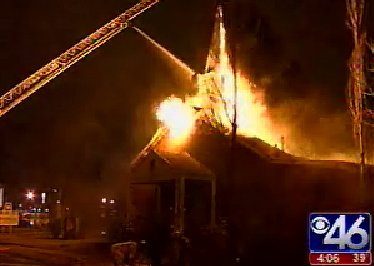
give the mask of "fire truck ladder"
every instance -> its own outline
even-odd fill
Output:
[[[0,97],[0,117],[5,114],[11,109],[56,77],[77,62],[115,36],[129,26],[129,22],[136,17],[160,1],[161,0],[143,0],[138,3],[117,17],[106,24],[84,39],[80,41],[61,55],[54,59],[21,82]]]

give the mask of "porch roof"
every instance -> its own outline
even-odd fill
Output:
[[[139,183],[156,183],[170,181],[182,178],[193,180],[209,181],[215,178],[214,173],[195,159],[189,154],[185,152],[180,152],[176,153],[172,152],[158,151],[151,149],[146,156],[143,156],[141,160],[135,160],[131,166],[132,172],[130,183],[134,184]]]

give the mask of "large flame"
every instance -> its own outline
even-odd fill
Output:
[[[235,99],[235,76],[232,69],[227,51],[226,42],[226,31],[221,20],[220,27],[220,64],[217,66],[216,71],[221,79],[222,102],[219,114],[221,120],[226,127],[230,127],[234,117],[235,100],[236,102],[237,121],[238,133],[250,137],[258,137],[271,144],[278,144],[281,137],[278,132],[274,132],[271,126],[272,125],[264,100],[263,94],[259,91],[255,92],[256,86],[238,70],[236,76],[236,84],[237,90]],[[224,102],[226,105],[226,110],[224,107]]]
[[[237,70],[236,79],[236,98],[235,95],[235,78],[226,45],[226,32],[223,21],[222,10],[219,8],[217,13],[215,29],[215,33],[207,60],[206,73],[197,75],[197,86],[198,90],[195,96],[182,99],[171,97],[162,102],[157,111],[157,117],[170,131],[170,136],[168,144],[173,144],[167,147],[176,150],[184,144],[194,128],[195,119],[209,119],[209,122],[218,122],[226,128],[226,132],[231,130],[236,102],[237,133],[249,137],[257,137],[270,144],[280,147],[284,147],[284,139],[288,140],[285,149],[295,155],[312,159],[338,159],[348,161],[357,161],[356,157],[349,158],[343,154],[332,154],[331,157],[322,157],[319,155],[311,153],[312,149],[304,143],[301,148],[297,137],[293,136],[291,127],[287,126],[288,122],[281,124],[276,124],[271,120],[269,111],[266,106],[263,91],[259,89],[250,81],[249,77],[244,75],[242,71]],[[199,107],[200,111],[196,112],[192,107]]]
[[[171,139],[174,144],[180,144],[184,142],[188,137],[192,130],[194,126],[195,120],[193,109],[186,103],[182,101],[182,99],[172,96],[167,99],[161,103],[158,109],[156,114],[158,119],[169,129],[169,135]]]
[[[232,69],[227,51],[226,42],[226,33],[222,18],[222,11],[220,10],[217,17],[220,18],[219,29],[219,54],[217,59],[207,57],[208,61],[215,66],[212,72],[204,74],[198,76],[198,93],[193,97],[188,98],[184,101],[176,97],[169,98],[162,102],[157,112],[157,118],[167,126],[170,130],[170,137],[172,141],[180,144],[188,138],[193,128],[195,119],[199,117],[194,114],[192,105],[202,108],[204,114],[208,113],[212,117],[228,129],[230,129],[233,121],[235,104],[235,77]],[[271,144],[278,144],[281,136],[271,128],[271,122],[267,112],[263,97],[259,92],[255,93],[255,85],[239,71],[236,76],[236,85],[237,89],[236,98],[237,122],[237,133],[250,137],[256,136]]]

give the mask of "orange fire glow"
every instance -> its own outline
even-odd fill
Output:
[[[167,148],[176,151],[185,144],[194,129],[195,119],[208,119],[222,125],[230,132],[232,123],[236,97],[237,125],[237,134],[249,137],[257,137],[272,145],[284,147],[286,151],[300,157],[312,159],[330,159],[357,162],[356,152],[327,154],[317,153],[314,149],[318,144],[313,143],[293,133],[292,115],[289,116],[292,108],[283,108],[277,111],[277,124],[271,119],[269,111],[265,103],[264,91],[257,88],[245,74],[239,69],[236,75],[236,88],[237,93],[235,98],[235,78],[231,64],[226,43],[226,31],[223,23],[222,10],[218,9],[217,21],[211,49],[207,61],[206,73],[197,75],[197,93],[193,96],[182,99],[171,97],[162,102],[157,111],[157,117],[170,131]],[[196,112],[193,107],[199,107],[200,112]],[[279,121],[279,113],[283,118]]]
[[[158,109],[156,114],[158,119],[169,129],[169,136],[174,144],[180,144],[184,142],[188,137],[192,130],[194,126],[195,120],[193,109],[185,102],[184,102],[179,98],[172,96],[167,99],[161,103]]]
[[[236,96],[238,134],[241,134],[250,137],[256,136],[271,144],[279,144],[280,137],[279,132],[275,132],[271,127],[271,123],[264,100],[264,96],[259,93],[255,93],[256,86],[239,71],[236,75],[237,98]],[[232,69],[227,51],[226,42],[226,31],[221,20],[220,27],[220,64],[216,67],[216,71],[221,79],[221,88],[223,100],[226,104],[226,111],[222,108],[220,108],[220,117],[226,127],[230,127],[231,121],[234,115],[234,108],[235,100],[234,87],[235,77]]]
[[[196,105],[203,109],[205,114],[210,110],[215,110],[209,114],[222,123],[226,128],[231,129],[231,123],[233,118],[235,97],[234,92],[234,74],[231,67],[226,45],[226,33],[222,20],[219,29],[219,58],[218,62],[214,62],[215,69],[210,73],[198,75],[198,91],[197,95],[184,101],[174,97],[166,99],[160,106],[157,112],[157,118],[169,128],[171,133],[170,135],[171,139],[175,139],[179,144],[185,140],[190,134],[197,116],[195,116],[191,104]],[[271,144],[279,144],[280,136],[279,132],[275,132],[271,127],[271,123],[262,95],[254,92],[255,86],[251,81],[238,71],[236,79],[237,87],[237,95],[236,100],[238,134],[244,135],[250,137],[256,136]]]

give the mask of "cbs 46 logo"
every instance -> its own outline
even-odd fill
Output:
[[[311,230],[316,234],[322,235],[326,234],[323,240],[323,244],[339,245],[339,249],[344,249],[348,248],[357,250],[362,249],[369,243],[369,236],[366,230],[359,227],[365,219],[363,216],[360,216],[352,225],[347,231],[346,228],[346,215],[339,215],[332,226],[330,226],[330,222],[327,218],[322,216],[316,217],[311,221]],[[360,239],[358,243],[353,243],[353,236],[358,235]],[[338,237],[334,237],[335,234]]]

